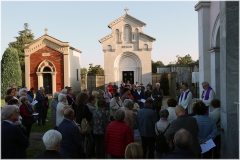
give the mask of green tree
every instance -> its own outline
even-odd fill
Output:
[[[169,95],[169,85],[168,74],[165,72],[163,72],[162,74],[161,72],[160,85],[161,83],[160,88],[162,90],[164,95],[166,96]]]
[[[178,64],[189,64],[195,62],[191,59],[193,58],[188,54],[183,57],[178,56],[180,55],[175,56],[178,58]]]
[[[88,72],[89,71],[85,68],[81,68],[81,74],[87,74]]]
[[[191,56],[188,54],[182,57],[178,55],[176,56],[177,60],[173,62],[170,62],[169,65],[174,64],[179,65],[186,64],[190,64],[196,62],[194,61],[193,61]]]
[[[152,73],[157,73],[157,67],[160,66],[164,66],[163,62],[161,61],[156,61],[158,62],[151,61],[152,63]]]
[[[22,68],[23,71],[25,64],[24,57],[25,59],[24,52],[24,45],[27,44],[31,43],[34,39],[34,36],[30,29],[27,27],[29,27],[28,23],[24,23],[24,30],[18,32],[19,36],[14,38],[16,38],[16,41],[15,42],[11,42],[9,43],[9,47],[13,47],[13,48],[17,49],[17,51],[19,59],[20,65]]]
[[[22,74],[18,57],[18,51],[14,48],[11,47],[7,48],[2,57],[1,64],[1,92],[2,98],[5,97],[6,93],[6,91],[7,87],[13,83],[16,83],[16,86],[22,85]]]
[[[93,67],[93,64],[89,64],[88,74],[104,74],[104,70],[102,69],[100,65],[95,65],[95,67]]]

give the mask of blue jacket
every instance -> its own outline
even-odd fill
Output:
[[[203,140],[207,141],[211,139],[214,140],[217,135],[217,127],[213,119],[207,116],[203,115],[197,115],[193,117],[196,118],[198,125],[199,129],[198,138],[199,143],[201,144],[202,140]]]
[[[28,94],[26,95],[30,103],[32,103],[33,102],[33,98]]]
[[[155,111],[148,107],[144,107],[138,111],[137,114],[137,125],[140,132],[140,135],[146,137],[155,137],[156,133],[155,135],[155,124],[158,120],[157,119],[157,115]]]
[[[77,152],[77,153],[81,151],[82,145],[82,137],[80,132],[77,126],[72,121],[65,119],[63,119],[61,123],[60,123],[58,127],[58,131],[62,134],[62,139],[60,147],[60,154],[62,151],[67,152],[65,151],[73,152]],[[71,156],[70,158],[72,158]]]
[[[25,159],[26,157],[26,150],[29,145],[29,141],[28,139],[23,133],[19,127],[13,124],[3,121],[1,125],[1,158],[4,159],[17,159],[15,158],[21,159]]]

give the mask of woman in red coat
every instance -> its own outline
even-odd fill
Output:
[[[112,159],[119,158],[124,159],[125,157],[125,149],[127,145],[133,142],[134,142],[134,140],[131,128],[123,121],[125,117],[125,111],[121,109],[119,109],[119,110],[115,112],[115,117],[116,121],[110,123],[107,128],[105,136],[105,150],[107,154],[110,154]]]
[[[109,91],[112,95],[113,97],[114,92],[113,87],[110,81],[109,84],[107,87],[109,90]]]

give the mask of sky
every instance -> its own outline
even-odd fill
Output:
[[[9,42],[15,41],[15,36],[18,36],[18,31],[23,30],[24,23],[28,23],[31,30],[36,39],[45,34],[44,28],[48,28],[48,35],[49,35],[64,42],[69,42],[71,46],[82,51],[81,56],[81,67],[84,67],[88,69],[90,62],[94,65],[100,65],[104,69],[104,54],[102,50],[102,44],[98,41],[113,31],[108,27],[108,24],[125,14],[124,8],[129,8],[128,14],[147,24],[143,29],[143,32],[155,38],[157,40],[153,42],[152,57],[152,61],[161,61],[166,65],[175,60],[177,55],[182,56],[190,54],[194,61],[198,59],[198,12],[194,11],[194,7],[197,3],[197,1],[142,1],[73,1],[69,2],[65,1],[26,1],[22,2],[14,1],[2,1],[1,4],[1,56],[8,46]]]

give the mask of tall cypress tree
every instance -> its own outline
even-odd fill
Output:
[[[29,27],[28,23],[24,23],[24,30],[18,32],[19,36],[14,38],[16,38],[16,41],[15,42],[11,42],[9,43],[9,47],[13,47],[13,48],[17,49],[20,65],[23,71],[24,69],[25,64],[24,57],[25,59],[24,52],[24,45],[27,44],[31,43],[34,39],[34,36],[30,29],[27,27]]]
[[[22,85],[22,74],[20,65],[18,57],[18,51],[14,48],[11,47],[7,48],[2,57],[1,64],[1,92],[2,98],[5,97],[6,93],[6,91],[7,87],[11,85],[12,83],[16,83],[16,86]]]

